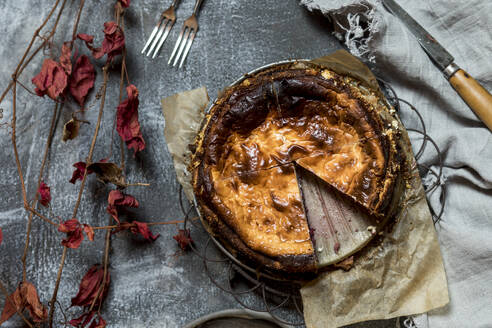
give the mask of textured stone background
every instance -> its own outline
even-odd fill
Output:
[[[126,172],[130,181],[151,182],[151,188],[133,187],[129,191],[141,201],[141,207],[134,211],[135,217],[143,221],[159,221],[182,218],[178,203],[178,186],[163,134],[164,122],[159,103],[161,98],[182,91],[206,85],[212,98],[225,85],[258,66],[285,59],[319,57],[339,48],[339,44],[328,32],[328,22],[305,11],[295,0],[277,1],[205,0],[199,19],[200,29],[184,69],[176,70],[166,64],[183,20],[192,12],[194,0],[183,0],[177,11],[178,20],[159,57],[153,61],[139,54],[160,12],[171,1],[145,0],[132,0],[131,8],[126,12],[126,30],[129,76],[140,91],[140,119],[147,148],[133,160],[129,153]],[[180,254],[172,237],[177,232],[174,226],[152,228],[162,236],[153,244],[144,243],[128,234],[119,234],[113,238],[111,258],[112,285],[102,313],[112,327],[178,327],[189,321],[218,310],[240,307],[233,297],[215,287],[205,273],[200,259],[194,254]],[[4,232],[4,241],[0,248],[0,278],[12,292],[21,278],[21,261],[27,217],[23,210],[20,191],[8,129],[4,127],[0,129],[2,143],[0,158],[0,225]],[[72,105],[66,105],[58,120],[55,137],[44,180],[51,186],[53,214],[65,219],[70,218],[79,186],[68,183],[75,162],[85,159],[97,116],[97,106],[88,111],[85,117],[92,124],[84,125],[78,138],[66,143],[61,142],[62,127],[76,108]],[[4,89],[33,32],[50,8],[54,0],[5,0],[0,2],[0,32],[2,36],[0,47],[0,89]],[[20,88],[18,104],[18,141],[20,157],[30,199],[33,195],[50,120],[54,105],[52,101],[30,95]],[[28,279],[38,286],[42,301],[46,304],[51,295],[62,250],[60,243],[62,235],[53,228],[35,218],[28,261]],[[98,232],[94,243],[84,242],[79,250],[69,250],[58,298],[64,310],[69,307],[71,297],[76,294],[79,281],[90,265],[101,261],[103,246],[103,232]],[[89,177],[78,217],[80,221],[100,226],[108,221],[105,207],[108,188]],[[113,16],[112,1],[87,0],[78,31],[96,35],[96,44],[101,42],[102,24]],[[112,72],[104,119],[94,158],[99,159],[109,155],[113,114],[117,104],[118,72]],[[69,39],[78,1],[69,1],[55,38],[56,45]],[[41,56],[22,74],[21,81],[32,89],[30,80],[40,68]],[[0,105],[3,110],[3,123],[10,120],[11,96]],[[395,320],[356,325],[358,327],[393,327]],[[13,318],[5,327],[21,327],[21,321]],[[294,311],[283,311],[284,318],[296,319]],[[249,304],[258,305],[258,299],[253,296],[245,298]],[[197,229],[194,238],[199,242],[206,237]],[[79,314],[78,309],[67,309],[67,317]],[[58,310],[57,323],[64,319]],[[225,268],[218,266],[215,271],[219,273]],[[100,73],[96,85],[100,84]],[[0,304],[5,301],[2,294]],[[80,51],[87,52],[81,45]]]

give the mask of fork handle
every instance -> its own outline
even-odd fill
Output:
[[[197,14],[200,7],[203,1],[204,0],[196,0],[195,6],[194,7],[193,14],[195,15]]]

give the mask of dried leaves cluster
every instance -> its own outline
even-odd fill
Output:
[[[97,123],[88,156],[85,160],[73,164],[75,169],[68,183],[77,184],[80,180],[80,189],[72,217],[66,220],[53,220],[36,210],[36,202],[48,208],[52,200],[51,189],[42,178],[45,160],[42,163],[34,205],[30,205],[27,200],[22,172],[16,146],[15,131],[15,106],[17,81],[16,77],[42,47],[38,48],[28,60],[24,61],[32,46],[32,41],[13,76],[13,80],[0,99],[0,103],[9,90],[13,89],[14,103],[12,125],[12,139],[23,195],[25,208],[30,214],[23,263],[23,278],[13,293],[7,296],[0,318],[0,325],[17,312],[29,327],[47,321],[52,328],[57,293],[67,249],[78,249],[86,236],[89,241],[94,241],[95,230],[106,230],[105,249],[103,263],[93,265],[82,278],[77,295],[72,298],[71,305],[83,308],[81,315],[64,323],[77,327],[101,328],[106,326],[106,322],[101,315],[101,307],[110,287],[109,256],[109,246],[111,235],[124,231],[128,231],[151,242],[155,241],[159,236],[152,233],[147,223],[128,218],[131,214],[127,209],[140,207],[136,197],[121,191],[129,186],[147,184],[130,184],[126,182],[124,171],[124,146],[121,147],[121,165],[103,159],[98,162],[92,162],[92,156],[101,120],[108,79],[108,67],[116,65],[114,59],[121,56],[121,68],[120,91],[123,90],[126,75],[126,98],[120,101],[116,109],[115,122],[116,131],[127,148],[133,150],[133,155],[145,149],[145,142],[142,135],[138,112],[139,102],[139,93],[137,87],[130,83],[126,69],[126,50],[123,17],[124,10],[130,6],[130,0],[116,0],[115,10],[116,22],[112,21],[104,23],[104,37],[100,47],[95,46],[94,36],[76,32],[84,0],[80,0],[80,6],[74,28],[72,40],[63,43],[58,58],[46,58],[38,74],[32,78],[36,94],[41,97],[47,96],[55,101],[55,112],[69,101],[73,101],[79,108],[65,125],[62,138],[65,142],[76,138],[85,121],[77,117],[83,115],[86,110],[86,102],[95,84],[96,78],[95,61],[107,56],[102,70],[103,74],[103,83],[96,97],[101,103]],[[63,234],[60,241],[64,249],[49,311],[40,300],[35,286],[26,279],[25,259],[29,243],[31,220],[34,215],[57,227],[57,231]],[[102,183],[115,185],[114,189],[109,191],[107,203],[107,212],[110,217],[108,226],[95,227],[78,221],[77,213],[86,178],[94,173]],[[188,249],[192,242],[189,230],[180,229],[174,238],[182,250]],[[85,45],[91,55],[79,54],[78,45]],[[67,0],[63,0],[57,20],[50,36],[54,34],[59,18]],[[34,35],[33,40],[52,15],[53,10]],[[50,45],[49,38],[44,38],[43,46]],[[0,247],[3,239],[3,233],[0,228]],[[25,310],[29,314],[30,322],[24,315]],[[174,223],[172,222],[160,222],[152,225]],[[6,293],[4,286],[0,283],[1,290]],[[54,134],[52,125],[49,138]],[[56,0],[55,10],[61,0]],[[49,149],[47,145],[45,156]]]

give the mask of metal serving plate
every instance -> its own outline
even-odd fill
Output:
[[[292,326],[280,323],[273,318],[273,316],[268,313],[255,311],[244,309],[230,309],[209,314],[197,319],[181,328],[198,328],[205,327],[210,328],[214,327],[221,328],[229,327],[268,328],[287,328]]]

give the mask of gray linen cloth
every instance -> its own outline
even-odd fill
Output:
[[[443,308],[413,317],[417,328],[432,327],[492,327],[492,134],[455,92],[439,71],[431,62],[416,40],[399,20],[386,11],[379,1],[331,0],[300,0],[310,10],[320,11],[332,20],[335,35],[343,41],[350,51],[370,64],[376,75],[391,83],[399,96],[413,104],[422,115],[428,132],[441,149],[444,166],[442,178],[446,188],[446,203],[442,220],[436,225],[449,285],[450,303]],[[480,0],[463,1],[455,0],[413,0],[399,3],[408,12],[454,55],[456,63],[467,71],[488,90],[492,90],[492,65],[489,58],[492,53],[492,1]],[[416,115],[404,107],[400,115],[407,128],[420,128]],[[429,147],[419,162],[437,170],[438,154]],[[439,208],[441,193],[439,189],[428,197],[433,208]],[[409,133],[416,151],[421,142],[421,135],[414,133]],[[423,177],[424,183],[431,184],[431,174]]]

